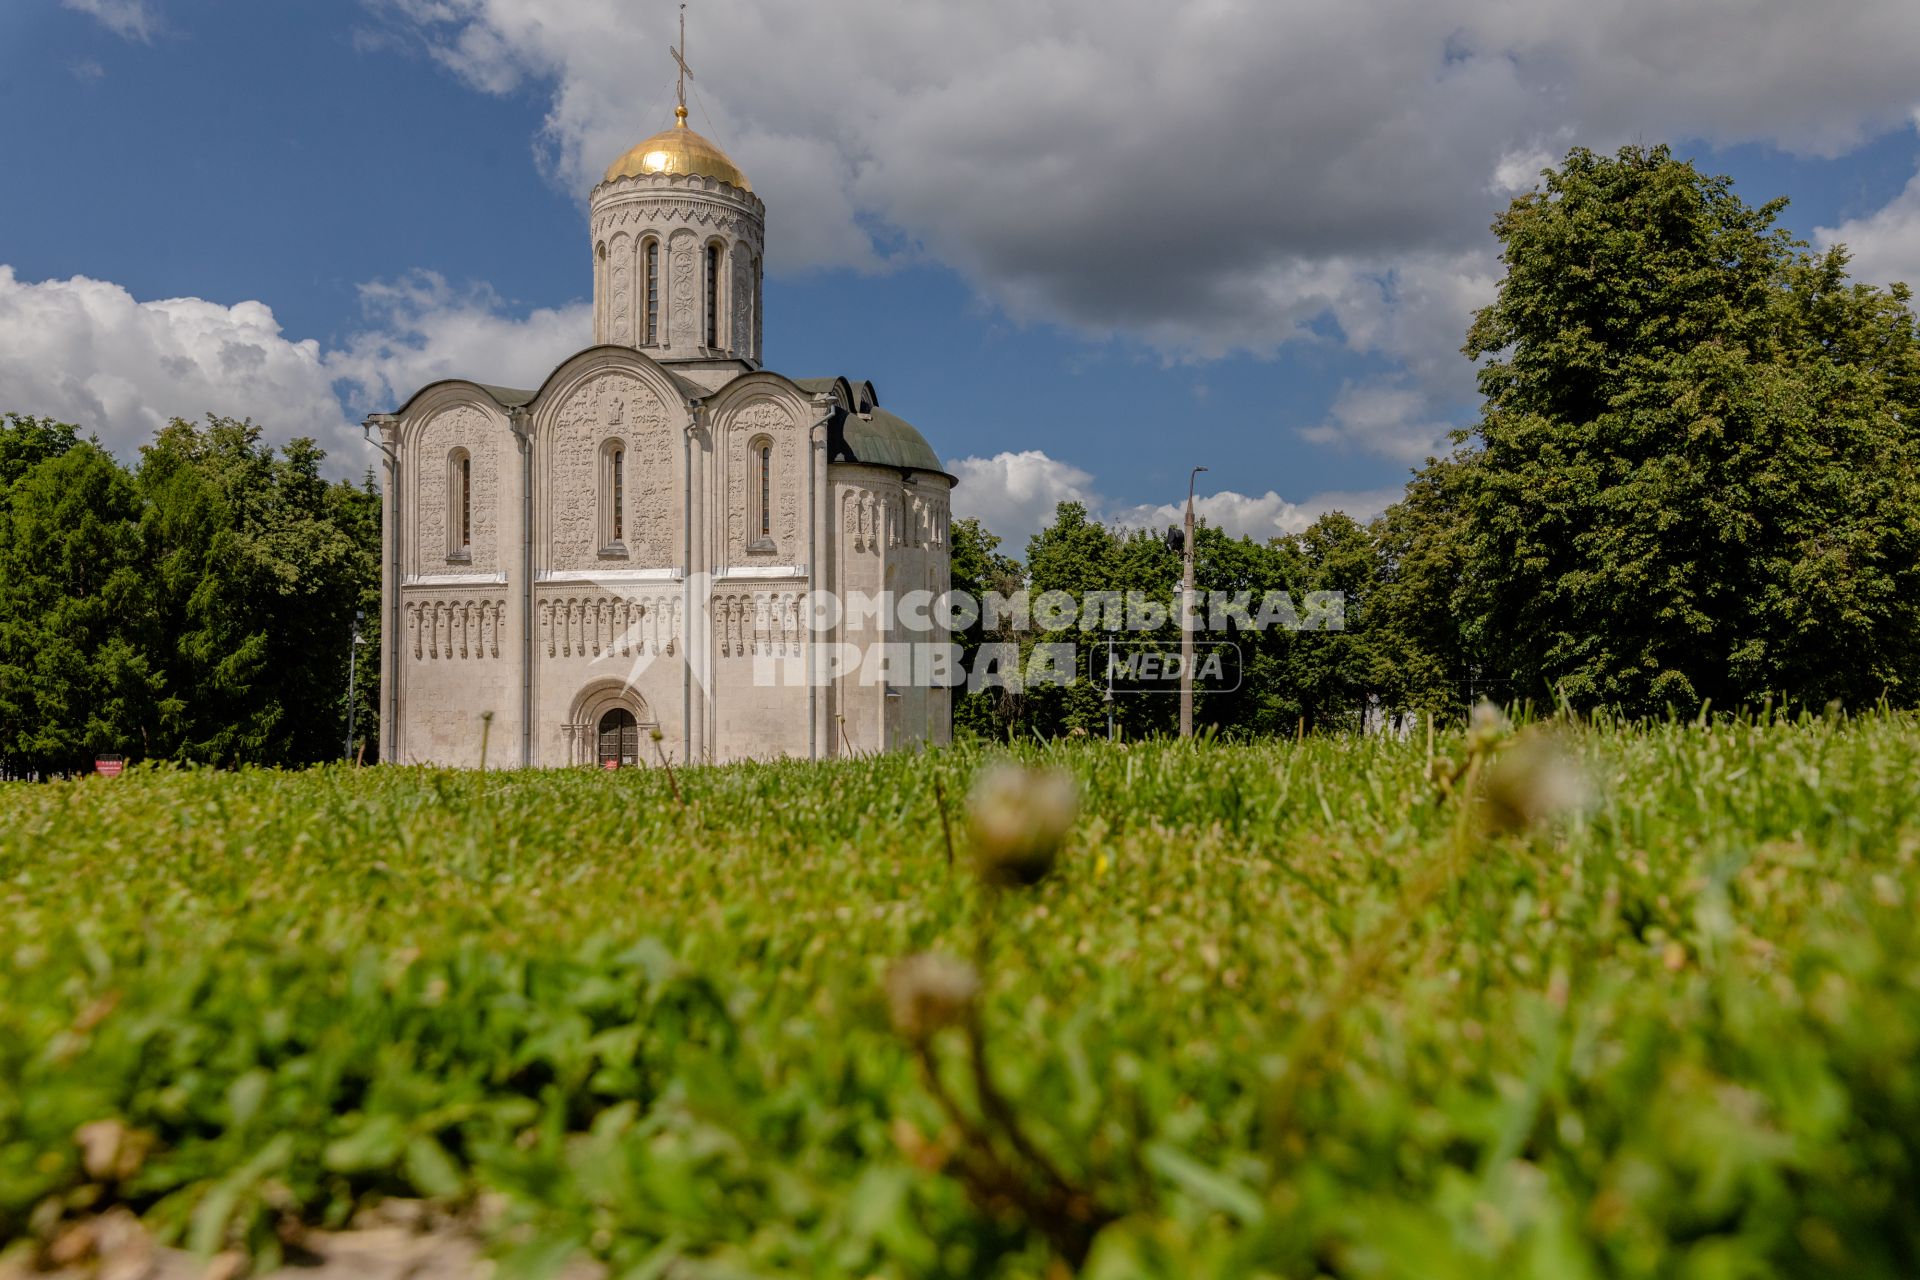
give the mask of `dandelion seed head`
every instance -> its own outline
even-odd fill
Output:
[[[890,1018],[895,1031],[910,1042],[919,1043],[941,1030],[962,1021],[979,993],[980,979],[972,965],[952,957],[935,953],[919,953],[895,963],[886,975],[885,986]]]
[[[1001,765],[987,772],[976,784],[969,799],[969,820],[980,873],[987,882],[1002,887],[1030,886],[1045,878],[1052,870],[1060,848],[1077,818],[1078,794],[1073,777],[1061,770],[1034,770],[1014,765]]]

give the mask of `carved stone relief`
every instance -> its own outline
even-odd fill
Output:
[[[780,550],[788,562],[798,561],[803,543],[800,515],[805,482],[806,440],[804,435],[796,431],[788,431],[784,440],[777,439],[775,476],[777,485],[774,527]]]
[[[772,481],[774,504],[770,522],[774,549],[769,555],[791,559],[799,546],[799,488],[804,482],[802,441],[788,412],[772,401],[760,400],[744,406],[731,417],[728,426],[727,543],[732,564],[748,559],[748,546],[758,539],[758,528],[748,530],[749,514],[757,500],[758,464],[750,448],[757,437],[770,437],[774,451]]]
[[[410,602],[405,607],[405,622],[413,657],[417,659],[498,659],[507,603],[504,599],[468,599],[464,600],[430,600]]]
[[[693,231],[680,230],[673,232],[669,240],[671,265],[670,304],[668,321],[671,344],[676,347],[692,347],[698,344],[699,317],[696,291],[699,249],[698,237]]]
[[[752,291],[751,270],[742,245],[735,242],[730,255],[732,262],[732,286],[731,291],[733,306],[732,341],[728,344],[736,355],[751,355],[753,351],[751,340]]]
[[[721,657],[768,656],[796,656],[804,652],[804,597],[799,591],[727,592],[714,597],[710,606],[710,620]]]
[[[632,301],[632,288],[634,249],[632,238],[624,232],[615,235],[610,243],[609,256],[611,265],[610,342],[617,344],[631,344],[634,340]]]
[[[620,439],[626,449],[623,538],[629,556],[623,567],[664,565],[674,546],[670,515],[672,475],[672,432],[665,407],[648,384],[621,370],[608,370],[575,388],[556,411],[546,448],[549,567],[574,571],[601,566],[601,501],[611,499],[610,485],[602,494],[601,448],[608,439]]]
[[[679,596],[665,592],[631,594],[595,591],[589,587],[579,594],[541,596],[535,605],[539,642],[549,657],[670,656],[675,653],[678,634]]]
[[[763,286],[762,269],[759,258],[760,248],[757,243],[754,247],[752,293],[754,304],[752,323],[752,332],[751,357],[756,360],[760,359],[763,348],[762,343]]]
[[[916,510],[923,525],[931,519],[931,508],[923,498],[875,493],[869,489],[848,489],[843,495],[842,525],[847,548],[856,553],[876,553],[886,546],[920,545],[913,542]]]
[[[437,412],[418,433],[414,450],[416,534],[412,554],[414,572],[426,574],[450,572],[493,572],[499,569],[497,538],[498,469],[496,453],[500,428],[479,406],[455,405]],[[451,490],[453,450],[465,449],[471,460],[471,536],[468,560],[450,560],[449,527],[457,517],[458,494]]]

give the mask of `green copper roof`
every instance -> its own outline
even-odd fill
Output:
[[[533,390],[511,388],[483,383],[479,385],[498,403],[507,408],[516,408],[523,407],[532,401],[537,393]]]
[[[874,404],[866,417],[852,411],[846,415],[842,429],[845,442],[859,463],[948,474],[938,455],[918,430],[909,423]],[[839,378],[799,378],[792,381],[811,394],[833,390]],[[859,392],[860,384],[850,388],[856,396]]]
[[[876,406],[867,419],[853,413],[847,416],[843,428],[844,438],[858,461],[862,463],[944,473],[944,465],[927,441],[910,423]]]

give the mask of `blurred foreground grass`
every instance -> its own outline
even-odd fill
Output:
[[[1584,813],[1532,833],[1458,840],[1424,737],[1222,746],[1068,744],[1021,753],[1072,769],[1083,812],[1054,877],[999,904],[981,995],[998,1082],[1043,1150],[1120,1217],[1096,1238],[1086,1271],[1097,1276],[1908,1276],[1920,1274],[1920,724],[1902,716],[1782,725],[1573,731],[1567,738],[1597,797]],[[575,1252],[599,1256],[616,1276],[1058,1274],[1043,1237],[1012,1207],[975,1204],[946,1173],[961,1146],[888,1024],[880,980],[894,959],[928,949],[974,957],[982,903],[965,858],[949,869],[933,794],[937,774],[954,812],[987,754],[958,749],[930,756],[686,770],[679,806],[657,772],[479,774],[393,769],[221,773],[138,770],[118,780],[0,788],[0,1240],[41,1241],[109,1205],[129,1205],[162,1235],[205,1252],[236,1245],[270,1261],[302,1223],[329,1225],[384,1195],[487,1208],[508,1277],[545,1275]],[[1465,855],[1432,893],[1412,890],[1456,849]],[[1457,733],[1437,744],[1441,771],[1465,749]]]

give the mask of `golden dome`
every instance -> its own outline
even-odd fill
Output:
[[[746,176],[718,146],[686,125],[687,110],[682,106],[676,108],[676,125],[640,142],[618,159],[606,172],[605,181],[651,173],[697,175],[711,177],[751,193],[752,188]]]

